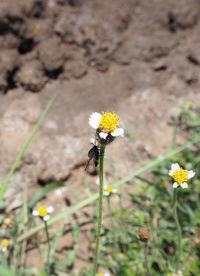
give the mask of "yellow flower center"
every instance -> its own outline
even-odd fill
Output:
[[[106,187],[106,192],[108,192],[108,194],[112,194],[113,190],[113,187],[110,185]]]
[[[98,273],[97,276],[104,276],[104,274],[100,273]]]
[[[116,130],[117,127],[119,123],[119,119],[116,114],[115,112],[106,112],[104,113],[103,113],[99,124],[99,128],[104,132],[107,133],[111,133]]]
[[[7,239],[3,239],[1,243],[2,247],[8,247],[9,245],[9,241]]]
[[[191,101],[187,102],[187,106],[190,107],[194,106],[193,105],[193,103],[194,102]]]
[[[40,208],[39,206],[38,212],[40,217],[45,217],[48,213],[47,214],[47,210],[46,206],[41,206]]]
[[[176,171],[175,172],[172,176],[176,183],[180,184],[179,185],[187,181],[188,179],[188,171],[181,168],[180,170]]]
[[[124,254],[122,253],[120,253],[119,256],[120,259],[123,259],[124,258]]]

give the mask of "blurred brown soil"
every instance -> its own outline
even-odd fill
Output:
[[[95,111],[114,110],[119,114],[121,124],[126,130],[125,138],[120,138],[107,148],[106,157],[106,172],[111,183],[114,179],[114,173],[109,164],[115,161],[117,177],[122,177],[132,172],[150,160],[164,153],[166,147],[170,146],[174,127],[170,123],[178,111],[178,100],[180,96],[186,101],[199,102],[200,68],[200,2],[196,0],[169,0],[165,1],[153,0],[117,0],[113,1],[103,0],[1,0],[0,5],[0,131],[1,153],[0,180],[3,181],[12,163],[49,99],[56,93],[57,97],[42,126],[31,144],[11,182],[5,199],[6,203],[11,202],[9,211],[16,209],[21,198],[24,187],[27,183],[30,199],[44,185],[52,181],[65,181],[84,199],[88,194],[83,183],[83,178],[94,185],[94,191],[99,190],[95,183],[97,176],[84,172],[84,165],[87,159],[87,152],[90,146],[89,140],[93,135],[93,131],[87,123],[90,113]],[[92,265],[84,261],[83,256],[91,255],[89,233],[94,224],[82,224],[78,247],[78,258],[72,270],[77,271],[82,267]],[[76,200],[65,188],[60,195],[52,192],[40,203],[54,206],[55,214],[75,204]],[[58,240],[57,255],[64,260],[73,244],[71,237],[70,219],[53,225],[52,229],[60,231],[66,222],[66,235]],[[38,257],[37,249],[28,249],[26,256],[26,265],[42,266],[42,258]],[[87,207],[71,219],[93,217],[93,207]],[[129,184],[123,188],[123,203],[128,202],[126,191],[134,188]],[[40,231],[40,239],[45,241],[44,233]],[[178,144],[185,140],[178,135]]]

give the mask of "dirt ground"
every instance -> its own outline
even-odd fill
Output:
[[[198,104],[200,97],[199,89],[200,83],[200,0],[163,0],[113,0],[0,0],[0,8],[0,144],[0,180],[3,181],[11,165],[50,98],[56,93],[56,100],[13,177],[6,195],[6,202],[10,202],[10,211],[18,206],[24,186],[28,184],[30,197],[39,190],[40,186],[55,180],[66,180],[84,199],[87,195],[82,182],[83,178],[94,184],[97,177],[85,172],[84,165],[87,159],[87,152],[90,146],[89,140],[93,135],[93,131],[88,124],[88,118],[91,112],[116,111],[120,118],[121,126],[125,128],[126,134],[124,139],[120,138],[107,148],[106,156],[108,160],[115,160],[118,178],[124,176],[132,172],[153,158],[160,156],[171,143],[173,128],[170,122],[178,111],[178,101],[180,97]],[[65,189],[61,195],[49,194],[44,203],[54,205],[56,214],[66,208],[66,202],[70,205],[76,202]],[[83,229],[80,239],[80,255],[88,252],[89,241],[87,235],[90,225]],[[71,242],[70,235],[59,240],[58,256],[65,256]],[[41,260],[34,249],[27,252],[27,266],[34,265],[41,267]],[[74,271],[89,264],[80,259],[75,266]],[[63,221],[54,226],[61,229]],[[110,171],[109,163],[105,170]],[[180,135],[178,143],[183,141]],[[90,215],[91,209],[86,210]],[[68,245],[63,247],[67,241]]]

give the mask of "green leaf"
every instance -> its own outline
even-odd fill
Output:
[[[55,98],[56,96],[54,95],[49,102],[46,107],[39,119],[35,125],[30,135],[25,142],[24,145],[21,150],[16,159],[5,180],[1,186],[0,191],[0,202],[1,202],[5,193],[7,189],[8,184],[11,177],[14,173],[17,167],[25,152],[33,138],[37,131],[44,119]]]
[[[74,264],[76,257],[76,251],[74,250],[72,251],[70,251],[66,256],[66,263],[68,267],[70,267]]]
[[[75,225],[72,230],[72,236],[74,241],[77,242],[79,237],[79,232],[80,234],[79,227],[76,225]]]

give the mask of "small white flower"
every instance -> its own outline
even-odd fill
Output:
[[[99,135],[101,139],[106,139],[109,133],[114,137],[119,136],[124,136],[124,129],[122,128],[118,128],[118,120],[117,116],[114,112],[110,113],[111,112],[106,112],[101,114],[96,112],[95,112],[91,114],[89,118],[89,124],[92,128],[101,130],[100,131]]]
[[[192,171],[185,170],[180,167],[178,163],[175,163],[171,165],[171,169],[168,174],[176,181],[173,184],[173,188],[177,188],[179,186],[183,188],[187,188],[188,187],[187,180],[188,180],[193,177],[194,177],[195,173],[195,172],[191,170]]]
[[[3,239],[1,242],[1,250],[4,252],[6,252],[8,248],[10,245],[10,241],[7,239]]]
[[[58,196],[61,196],[62,194],[63,193],[61,189],[56,189],[55,193],[57,197]]]
[[[181,270],[180,271],[179,269],[177,273],[173,273],[172,276],[183,276],[183,274]]]
[[[112,194],[116,194],[117,193],[117,189],[115,187],[114,189],[112,185],[104,185],[104,195],[107,196],[111,196]]]
[[[45,207],[47,206],[40,206],[38,210],[33,210],[32,215],[34,216],[38,216],[44,220],[45,221],[49,220],[50,219],[50,215],[48,215],[54,211],[54,208],[51,206]]]

